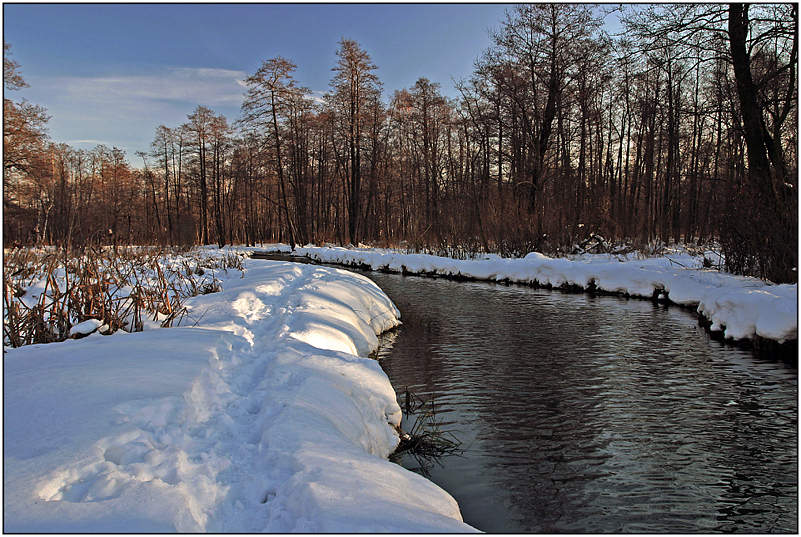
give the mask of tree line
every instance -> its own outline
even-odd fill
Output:
[[[199,105],[181,125],[156,127],[150,152],[137,154],[139,168],[134,168],[119,149],[100,146],[88,152],[49,141],[45,133],[46,111],[28,103],[4,99],[4,242],[77,244],[89,242],[230,244],[281,241],[296,244],[329,242],[436,248],[454,246],[518,256],[532,250],[563,254],[592,233],[642,246],[659,241],[719,241],[729,269],[778,281],[797,281],[797,4],[631,6],[621,19],[625,31],[616,37],[605,33],[602,16],[589,4],[529,4],[513,7],[492,36],[493,45],[476,61],[473,74],[458,84],[458,98],[444,97],[437,83],[424,78],[386,98],[369,53],[353,40],[341,39],[328,92],[319,99],[294,79],[296,65],[282,57],[267,59],[247,80],[241,116],[232,120]],[[4,79],[6,91],[25,85],[5,48]]]

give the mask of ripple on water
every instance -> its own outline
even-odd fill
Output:
[[[755,358],[749,353],[711,340],[688,311],[644,301],[537,290],[522,287],[428,279],[369,273],[401,309],[404,324],[378,354],[394,385],[401,391],[406,387],[424,398],[435,397],[440,416],[463,442],[464,456],[447,458],[431,470],[431,478],[458,499],[465,521],[483,530],[506,532],[797,532],[797,369],[782,362]]]

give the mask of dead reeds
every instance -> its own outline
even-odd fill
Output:
[[[90,319],[98,320],[90,331],[96,330],[105,335],[121,330],[132,332],[141,331],[147,327],[168,327],[179,323],[186,313],[183,301],[189,297],[221,290],[220,273],[233,269],[243,271],[243,254],[229,251],[215,252],[200,250],[182,251],[178,249],[140,247],[110,248],[88,247],[80,251],[51,248],[17,248],[5,251],[3,285],[4,345],[15,347],[30,344],[62,341],[70,337],[83,337],[88,331],[74,329],[78,324]]]
[[[458,455],[462,454],[461,441],[449,430],[442,427],[447,424],[438,417],[436,404],[433,396],[429,401],[425,401],[415,394],[409,391],[408,387],[404,390],[403,405],[404,419],[412,424],[408,431],[399,430],[400,442],[389,459],[399,463],[403,457],[410,456],[418,465],[413,469],[425,476],[430,477],[430,471],[435,464],[441,464],[440,459],[449,455]]]

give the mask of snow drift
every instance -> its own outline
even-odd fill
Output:
[[[280,262],[247,261],[245,277],[224,280],[223,291],[187,300],[190,312],[182,327],[108,336],[95,333],[79,340],[10,349],[5,356],[4,531],[18,532],[459,532],[475,530],[462,522],[457,502],[433,483],[386,460],[399,441],[394,428],[402,417],[393,389],[378,363],[365,356],[378,345],[376,335],[398,324],[399,313],[387,296],[369,279],[342,270]]]

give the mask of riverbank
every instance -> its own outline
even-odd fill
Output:
[[[179,327],[103,336],[97,332],[78,340],[8,349],[4,356],[4,530],[11,532],[270,532],[388,532],[419,533],[475,531],[461,521],[458,504],[435,484],[386,460],[399,441],[394,428],[402,418],[394,390],[377,362],[366,357],[378,344],[376,335],[399,324],[399,312],[386,295],[367,278],[338,269],[245,259],[244,270],[221,275],[221,291],[187,299],[188,313]]]
[[[751,345],[769,352],[790,353],[797,348],[797,284],[776,285],[753,278],[734,275],[703,267],[703,257],[680,251],[667,255],[640,259],[624,256],[584,254],[565,258],[550,258],[538,253],[531,253],[523,258],[510,259],[487,254],[480,259],[462,260],[423,254],[410,254],[384,249],[325,247],[311,247],[295,248],[293,255],[305,256],[320,262],[383,271],[471,280],[526,284],[540,287],[590,291],[657,300],[693,309],[710,332],[728,341]],[[265,245],[254,250],[290,253],[288,245]]]

